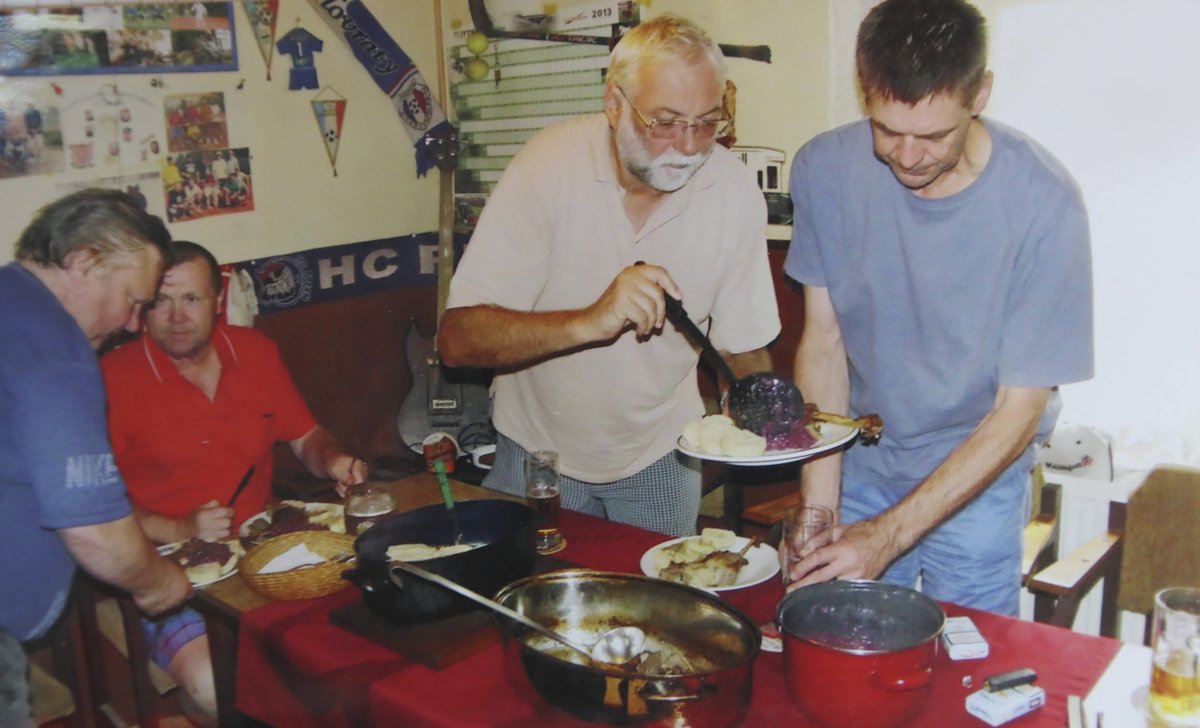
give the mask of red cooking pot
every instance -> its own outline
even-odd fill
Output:
[[[879,582],[845,580],[812,585],[789,592],[777,607],[777,622],[782,633],[786,684],[794,704],[809,718],[829,728],[891,728],[907,724],[922,710],[930,692],[933,665],[946,615],[934,601],[914,590]]]

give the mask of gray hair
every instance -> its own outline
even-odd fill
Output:
[[[70,254],[85,250],[93,252],[102,263],[120,255],[137,253],[149,246],[157,248],[165,260],[170,248],[170,234],[161,219],[144,211],[133,197],[121,191],[90,188],[69,194],[42,207],[22,233],[14,247],[16,260],[31,262],[40,266],[65,268]]]
[[[666,13],[636,26],[624,34],[611,53],[607,81],[618,86],[631,96],[636,96],[638,92],[638,71],[643,63],[675,59],[709,63],[716,73],[718,88],[725,89],[726,63],[719,46],[695,23],[678,15]]]

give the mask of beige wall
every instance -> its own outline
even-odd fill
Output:
[[[0,103],[24,109],[23,98],[43,99],[52,80],[68,94],[90,93],[106,82],[156,102],[164,95],[219,90],[227,95],[232,146],[249,146],[253,155],[255,211],[171,224],[174,236],[207,244],[223,263],[319,247],[432,230],[437,228],[437,175],[417,179],[412,148],[388,100],[306,2],[285,2],[278,35],[299,24],[325,40],[324,50],[315,57],[321,86],[329,85],[349,101],[338,160],[338,176],[334,178],[309,105],[315,90],[287,91],[288,58],[275,55],[270,82],[239,2],[234,4],[240,70],[232,73],[163,74],[164,89],[153,88],[150,75],[62,76],[51,78],[0,78]],[[739,144],[778,148],[790,155],[799,144],[826,125],[828,35],[825,0],[659,0],[643,11],[650,15],[668,10],[692,15],[721,43],[770,45],[775,58],[772,64],[732,58],[728,71],[739,87]],[[437,86],[434,0],[372,1],[367,5],[402,48],[412,56],[430,84]],[[78,172],[0,180],[0,263],[12,259],[11,245],[39,205],[58,196],[55,184],[82,178]],[[469,21],[465,0],[444,0],[444,25],[457,18]]]

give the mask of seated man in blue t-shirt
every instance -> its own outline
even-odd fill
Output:
[[[0,267],[0,415],[0,554],[0,680],[0,726],[31,725],[24,661],[18,643],[45,635],[63,610],[77,563],[93,576],[130,592],[138,607],[151,616],[174,608],[192,593],[183,569],[161,557],[143,536],[125,494],[125,486],[109,446],[102,379],[95,353],[113,333],[139,328],[142,307],[154,298],[169,235],[159,219],[143,212],[129,196],[117,191],[89,189],[68,195],[40,209],[15,245],[16,261]]]

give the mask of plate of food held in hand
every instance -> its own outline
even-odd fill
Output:
[[[336,533],[345,533],[344,512],[343,505],[336,503],[304,502],[297,500],[284,500],[270,505],[267,509],[244,522],[238,530],[244,545],[248,547],[262,542],[270,538],[298,531],[313,530],[326,530]]]
[[[699,459],[744,466],[766,466],[801,461],[841,446],[854,439],[860,432],[859,427],[848,424],[811,421],[790,433],[787,440],[773,442],[751,431],[737,427],[731,419],[724,415],[709,415],[687,424],[677,442],[678,449],[683,453]]]
[[[735,534],[725,529],[704,528],[699,536],[683,537],[660,543],[645,552],[640,561],[641,570],[646,575],[718,592],[743,588],[763,582],[778,573],[780,566],[777,551],[770,546]]]
[[[238,540],[234,539],[226,541],[210,541],[194,538],[189,540],[157,546],[160,555],[181,565],[192,585],[202,587],[229,577],[234,573],[239,560],[245,552]]]

